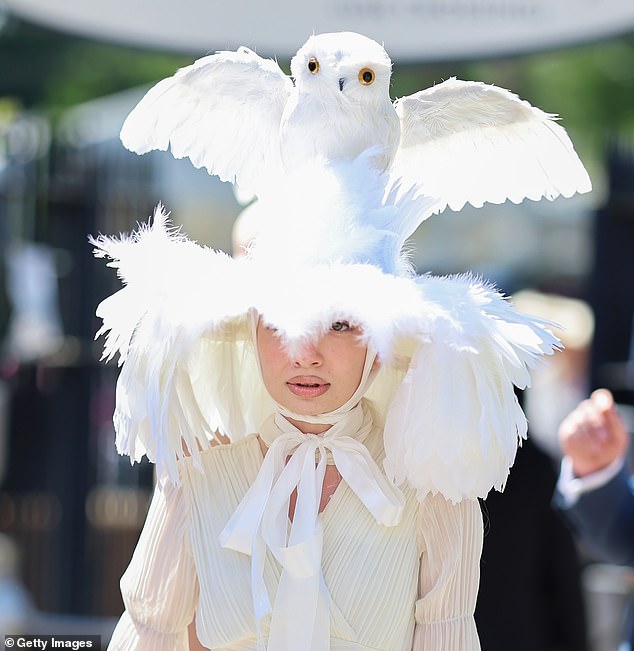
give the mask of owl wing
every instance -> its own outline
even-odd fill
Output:
[[[233,373],[221,371],[243,363],[242,352],[222,335],[223,329],[240,322],[250,305],[248,277],[242,272],[241,263],[222,252],[203,247],[188,239],[171,226],[163,208],[159,205],[152,221],[131,235],[91,238],[97,257],[108,260],[108,266],[115,268],[124,286],[99,304],[97,314],[104,322],[97,335],[105,335],[104,360],[119,356],[120,373],[118,381],[114,421],[117,451],[138,462],[144,454],[156,464],[159,477],[168,476],[175,483],[179,482],[178,460],[190,453],[195,466],[200,464],[200,455],[220,431],[235,441],[249,432],[244,420],[245,408],[227,410],[228,396],[246,396],[256,404],[262,394],[253,379],[259,377],[255,367],[245,375],[248,384],[235,385]],[[209,369],[218,369],[219,373],[209,373]]]
[[[447,206],[458,211],[468,202],[479,208],[486,202],[501,203],[508,199],[517,204],[526,198],[537,200],[545,197],[551,200],[559,196],[570,197],[576,192],[589,192],[592,184],[565,130],[556,121],[556,116],[548,114],[520,99],[510,91],[480,82],[467,82],[452,78],[433,87],[399,99],[394,104],[401,123],[401,140],[391,171],[393,177],[400,177],[408,184],[420,185],[426,194],[441,198],[441,210]]]
[[[405,376],[396,391],[386,416],[384,435],[386,457],[384,465],[389,477],[399,484],[406,479],[416,489],[419,499],[439,492],[452,502],[486,496],[491,488],[503,489],[518,446],[526,438],[527,423],[513,387],[523,389],[530,385],[530,371],[561,346],[551,332],[552,324],[519,312],[493,287],[469,275],[448,277],[419,276],[416,281],[421,300],[420,335]]]
[[[224,181],[237,182],[244,193],[257,194],[258,183],[262,183],[264,171],[274,173],[280,169],[279,140],[279,123],[293,84],[273,60],[263,59],[247,48],[242,47],[235,52],[219,52],[202,58],[153,86],[127,117],[121,130],[121,140],[126,148],[140,154],[156,149],[165,151],[170,147],[175,158],[188,157],[195,167],[205,167],[210,174],[219,176]]]

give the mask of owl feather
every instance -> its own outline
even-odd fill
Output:
[[[130,113],[120,134],[124,146],[137,153],[170,148],[176,158],[189,157],[193,164],[238,185],[244,194],[262,196],[269,184],[278,183],[290,172],[314,158],[349,161],[373,147],[377,169],[387,170],[395,184],[400,178],[403,188],[417,187],[419,192],[438,200],[436,211],[461,208],[467,203],[480,208],[483,204],[569,196],[591,190],[590,179],[567,134],[554,115],[541,111],[507,90],[479,82],[451,79],[392,102],[390,95],[391,61],[381,44],[357,33],[344,32],[312,35],[291,60],[291,78],[272,60],[264,59],[246,48],[206,56],[154,86]]]

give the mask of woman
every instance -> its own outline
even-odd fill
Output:
[[[558,343],[539,321],[519,314],[492,287],[470,277],[440,278],[413,275],[401,255],[402,243],[435,206],[433,200],[391,190],[384,175],[373,168],[370,155],[350,163],[318,164],[303,169],[267,201],[263,226],[247,258],[239,261],[198,246],[170,230],[162,210],[131,239],[97,239],[97,255],[110,257],[127,285],[98,308],[108,334],[105,357],[120,353],[123,361],[115,415],[118,449],[135,460],[145,454],[157,464],[158,485],[134,557],[121,582],[126,610],[113,636],[109,649],[188,650],[188,627],[194,619],[196,636],[208,649],[335,650],[480,649],[473,619],[483,527],[477,498],[503,486],[526,424],[513,389],[528,382],[528,369]]]

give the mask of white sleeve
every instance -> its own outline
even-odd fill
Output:
[[[624,457],[620,457],[616,459],[608,466],[600,470],[583,477],[576,477],[573,472],[573,465],[572,460],[566,456],[562,460],[561,469],[557,485],[557,489],[563,498],[563,506],[570,507],[576,503],[580,495],[586,492],[594,490],[603,486],[616,476],[622,469],[624,462]]]
[[[189,536],[189,514],[183,495],[183,489],[164,481],[156,486],[144,527],[131,561],[120,582],[122,596],[126,609],[115,629],[107,651],[189,651],[187,627],[193,619],[198,597],[198,587]]]
[[[431,649],[435,651],[478,651],[480,647],[474,616],[480,573],[480,560],[483,542],[483,528],[481,511],[477,500],[466,500],[453,504],[440,495],[428,496],[421,505],[420,534],[423,547],[420,566],[419,595],[415,610],[415,629],[413,651],[421,651]]]

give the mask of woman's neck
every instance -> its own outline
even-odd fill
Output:
[[[332,427],[332,424],[318,423],[312,423],[306,422],[299,420],[285,417],[291,424],[305,434],[321,434]]]

